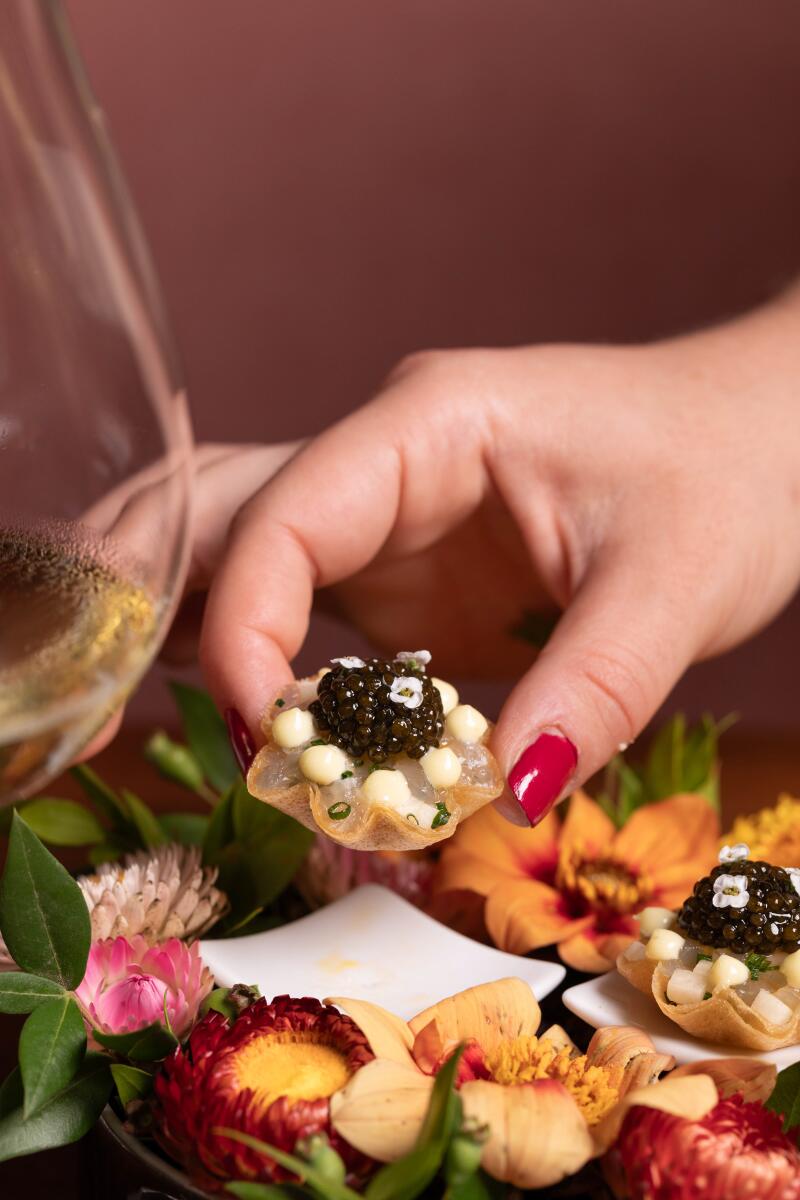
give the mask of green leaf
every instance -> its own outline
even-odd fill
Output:
[[[18,1107],[22,1106],[24,1096],[21,1075],[18,1065],[6,1078],[0,1088],[0,1118],[4,1117]]]
[[[463,1049],[460,1045],[437,1075],[428,1108],[415,1148],[406,1156],[382,1168],[369,1183],[364,1195],[370,1200],[415,1200],[432,1182],[440,1168],[449,1142],[460,1121],[461,1102],[453,1087]]]
[[[127,808],[123,801],[100,777],[93,769],[84,764],[72,768],[70,773],[75,778],[90,801],[109,822],[115,832],[129,835],[134,831]]]
[[[130,842],[122,843],[112,840],[107,840],[91,848],[88,854],[89,863],[94,866],[117,862],[122,856],[133,848]]]
[[[19,808],[20,815],[39,838],[50,844],[61,846],[80,846],[96,844],[104,839],[106,833],[94,814],[87,808],[73,801],[54,798],[39,798]]]
[[[77,1075],[31,1117],[25,1117],[20,1101],[0,1118],[0,1162],[77,1141],[91,1129],[98,1119],[107,1101],[111,1088],[111,1076],[108,1062],[102,1055],[89,1053]],[[9,1100],[14,1093],[19,1098],[21,1083],[7,1081]]]
[[[0,928],[12,958],[23,971],[42,976],[70,989],[79,985],[85,972],[91,937],[90,917],[82,892],[65,868],[54,858],[20,817],[14,814],[5,869],[0,885]]]
[[[155,1023],[139,1030],[124,1034],[108,1034],[95,1030],[94,1037],[99,1044],[121,1057],[134,1062],[153,1062],[162,1060],[178,1046],[178,1039],[161,1025]]]
[[[223,850],[234,839],[234,832],[232,812],[235,787],[231,786],[221,797],[210,816],[208,828],[203,843],[203,862],[207,864],[216,864]]]
[[[197,759],[187,747],[181,743],[172,740],[162,729],[151,735],[144,747],[144,757],[152,763],[163,777],[180,785],[199,795],[206,796],[207,792],[203,771]]]
[[[225,724],[208,694],[203,691],[174,681],[170,687],[181,714],[187,740],[191,751],[203,770],[207,779],[218,792],[224,792],[239,776],[238,768],[230,743]]]
[[[165,833],[158,820],[146,803],[133,793],[123,788],[123,795],[144,849],[151,849],[167,841]]]
[[[46,1001],[64,994],[61,986],[43,977],[19,972],[1,972],[0,977],[0,1012],[18,1014],[31,1012]]]
[[[229,999],[230,988],[224,987],[218,987],[212,991],[203,1003],[201,1011],[204,1016],[209,1011],[216,1011],[223,1015],[230,1020],[234,1020],[238,1014],[237,1008]]]
[[[214,1127],[213,1132],[249,1147],[257,1152],[270,1158],[300,1178],[320,1200],[358,1200],[358,1194],[344,1184],[337,1183],[329,1178],[323,1172],[315,1170],[312,1164],[298,1157],[233,1128],[223,1127]]]
[[[86,1032],[80,1011],[74,999],[65,994],[58,998],[45,1001],[31,1014],[22,1029],[19,1044],[19,1061],[24,1089],[24,1116],[29,1118],[57,1093],[63,1089],[76,1074],[84,1058],[86,1047]]]
[[[491,1200],[495,1196],[508,1196],[506,1189],[501,1191],[499,1186],[480,1172],[457,1184],[448,1187],[444,1200]]]
[[[152,1091],[153,1081],[153,1076],[150,1072],[125,1064],[113,1063],[111,1067],[111,1072],[122,1105],[126,1106],[132,1101],[145,1098]]]
[[[170,840],[188,846],[202,846],[208,830],[210,819],[206,814],[177,812],[158,815],[161,826]]]
[[[249,795],[241,779],[222,800],[213,813],[204,848],[204,861],[219,867],[219,885],[230,898],[231,911],[224,925],[226,933],[239,928],[270,903],[291,883],[313,842],[313,834],[291,818]]]
[[[783,1130],[787,1131],[800,1126],[800,1062],[796,1062],[779,1073],[777,1077],[775,1088],[766,1103],[766,1107],[780,1115],[783,1119]]]

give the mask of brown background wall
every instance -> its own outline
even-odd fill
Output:
[[[277,440],[311,433],[364,400],[398,356],[419,347],[557,339],[642,340],[711,321],[761,301],[800,270],[800,149],[796,135],[800,103],[800,6],[789,0],[345,0],[67,0],[95,88],[108,116],[157,261],[186,367],[198,437]],[[800,605],[740,653],[694,671],[674,701],[694,708],[739,709],[750,722],[797,727],[800,722],[796,668],[800,646]]]

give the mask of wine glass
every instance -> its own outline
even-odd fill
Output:
[[[157,650],[180,589],[188,546],[191,434],[186,403],[157,288],[137,222],[59,4],[53,0],[2,0],[0,7],[0,804],[13,803],[45,785],[83,748],[138,681]]]

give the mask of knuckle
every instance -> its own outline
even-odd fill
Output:
[[[652,667],[646,659],[630,648],[617,645],[591,651],[578,664],[578,678],[597,702],[595,713],[614,742],[630,742],[638,735],[658,703],[658,690]]]

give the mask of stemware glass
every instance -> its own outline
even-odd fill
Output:
[[[136,219],[60,6],[53,0],[2,0],[0,7],[0,804],[8,804],[39,790],[79,752],[138,681],[158,648],[182,581],[188,542],[191,436],[185,398],[154,277]]]

